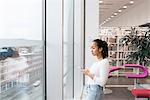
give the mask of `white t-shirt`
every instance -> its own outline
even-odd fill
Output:
[[[97,85],[104,86],[106,83],[108,79],[109,71],[109,61],[106,57],[105,59],[103,59],[94,63],[90,68],[90,72],[94,75],[94,79],[92,79],[89,77],[88,76],[87,84],[91,85],[95,85],[96,84]]]

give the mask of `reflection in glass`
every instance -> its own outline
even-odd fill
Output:
[[[43,44],[42,35],[45,33],[42,33],[42,0],[1,0],[0,3],[0,14],[1,12],[0,21],[1,21],[0,26],[0,100],[44,100],[43,97],[44,96],[43,91],[43,80],[44,82],[43,75]]]

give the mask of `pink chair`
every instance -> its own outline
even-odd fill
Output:
[[[148,100],[150,100],[150,89],[132,89],[131,93],[137,98],[148,98]]]
[[[135,79],[134,84],[134,89],[132,89],[131,92],[136,98],[148,98],[148,100],[149,100],[150,96],[150,90],[148,89],[135,89],[136,88],[137,80],[138,79],[144,78],[148,77],[148,70],[145,66],[134,64],[126,64],[123,66],[127,67],[131,67],[138,68],[143,72],[139,74],[133,74],[135,73],[130,74],[126,74],[127,79],[128,78],[132,78]]]
[[[126,76],[127,78],[131,78],[135,79],[134,82],[134,88],[136,88],[137,80],[137,79],[146,78],[148,75],[148,69],[144,66],[136,64],[126,64],[123,66],[127,68],[128,67],[136,68],[140,68],[138,69],[142,71],[143,72],[138,74],[134,73],[127,73]]]
[[[120,68],[122,67],[112,66],[109,71],[109,77],[108,78],[112,77],[111,72],[112,72],[122,69]]]
[[[148,75],[148,69],[144,66],[136,64],[126,64],[123,66],[128,67],[139,68],[143,73],[138,74],[132,73],[130,73],[126,74],[127,79],[128,78],[138,78],[138,79],[142,78],[146,78]]]
[[[121,69],[121,67],[113,66],[111,67],[110,68],[109,73],[109,77],[108,78],[112,77],[111,73],[113,72]],[[109,88],[104,88],[104,94],[108,94],[112,93],[112,90],[108,89]]]

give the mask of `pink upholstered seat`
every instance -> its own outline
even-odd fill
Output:
[[[131,93],[137,98],[150,98],[150,89],[132,89]]]
[[[126,74],[126,77],[129,78],[137,79],[146,78],[148,75],[148,70],[145,66],[134,64],[127,64],[123,65],[126,67],[131,67],[138,68],[143,72],[139,74],[133,74],[135,73],[130,74]],[[150,98],[150,90],[148,89],[132,89],[131,92],[136,98]],[[135,84],[136,86],[136,82],[135,80]]]

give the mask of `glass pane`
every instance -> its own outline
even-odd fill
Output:
[[[45,100],[43,99],[44,83],[43,85],[44,80],[43,75],[44,68],[43,64],[43,37],[44,33],[42,33],[42,0],[0,0],[0,15],[1,13],[0,20],[0,100]]]
[[[73,37],[74,39],[73,34],[73,0],[64,0],[64,18],[63,16],[64,20],[64,30],[63,34],[64,32],[63,37],[64,35],[63,40],[63,49],[64,47],[63,52],[64,70],[63,69],[64,75],[63,80],[64,84],[63,82],[64,87],[63,90],[64,90],[63,94],[64,92],[63,96],[64,94],[64,100],[71,100],[73,97],[73,93],[74,95],[73,90],[74,92],[73,86],[74,88],[73,81],[74,80],[73,77],[74,77],[73,74],[73,59],[74,61],[73,57],[74,59],[73,52],[73,39],[74,41]]]

